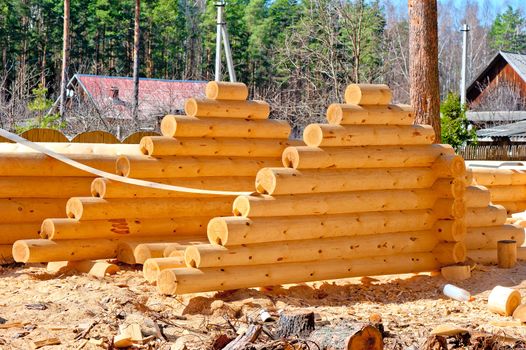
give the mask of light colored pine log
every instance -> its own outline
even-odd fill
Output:
[[[238,245],[293,240],[365,235],[418,230],[429,230],[433,228],[436,233],[441,227],[444,236],[450,228],[458,229],[452,224],[447,223],[434,226],[436,219],[433,212],[430,208],[430,210],[369,212],[356,214],[350,214],[315,216],[263,217],[246,218],[242,217],[218,217],[210,220],[207,231],[210,243],[229,247]],[[462,226],[455,232],[462,231]]]
[[[465,181],[467,185],[471,185],[474,184],[473,170],[471,168],[467,168],[466,170]]]
[[[137,237],[134,239],[130,239],[120,240],[117,247],[117,260],[124,263],[132,265],[139,263],[136,258],[136,248],[144,244],[161,243],[170,243],[179,247],[179,249],[184,250],[187,246],[181,247],[181,243],[176,243],[183,241],[189,244],[199,244],[205,241],[205,238],[201,236],[192,237],[170,236],[160,236],[156,237],[152,236],[145,236],[143,237]]]
[[[454,198],[459,200],[463,199],[466,192],[466,187],[465,183],[461,177],[455,178],[443,178],[436,180],[431,188],[435,193],[438,198]]]
[[[466,217],[466,225],[470,227],[498,226],[505,224],[507,219],[507,215],[506,210],[503,206],[499,205],[489,205],[489,206],[477,208],[467,208]]]
[[[181,244],[177,242],[167,245],[163,253],[163,257],[184,257],[184,253],[187,247],[186,245],[181,245]],[[208,243],[203,240],[203,242],[192,244],[196,246],[206,244]]]
[[[238,82],[225,82],[211,81],[207,83],[205,90],[205,94],[208,99],[219,100],[246,100],[248,97],[248,87],[244,83]]]
[[[284,264],[274,264],[250,266],[241,266],[197,269],[191,268],[180,268],[163,270],[159,275],[157,282],[158,290],[163,294],[173,295],[218,290],[224,290],[294,283],[363,276],[432,271],[439,269],[440,264],[431,253],[411,253],[391,256],[344,260],[340,259],[321,261]]]
[[[501,240],[497,242],[497,256],[498,264],[499,268],[507,269],[512,268],[516,265],[517,259],[517,242],[513,240]]]
[[[68,261],[91,260],[115,258],[117,254],[117,241],[105,239],[75,240],[66,240],[54,241],[43,239],[38,239],[34,240],[22,240],[16,241],[13,245],[13,256],[15,261],[25,263],[59,261]]]
[[[389,87],[385,84],[351,84],[346,87],[345,93],[345,100],[347,104],[364,105],[388,105],[391,101],[392,97],[392,93]]]
[[[448,281],[452,281],[454,282],[466,280],[471,277],[471,267],[468,265],[455,265],[451,266],[441,267],[441,274],[444,279]]]
[[[25,177],[19,176],[2,176],[0,179],[0,198],[18,197],[19,198],[68,198],[74,196],[86,195],[93,177],[68,177],[54,176],[50,177],[30,176]]]
[[[490,194],[488,190],[484,186],[472,185],[467,187],[465,195],[465,199],[467,207],[474,208],[484,208],[490,205]]]
[[[86,197],[73,197],[69,199],[66,205],[66,213],[69,218],[73,218],[79,220],[96,220],[119,219],[125,216],[147,219],[160,218],[185,217],[196,215],[213,217],[214,216],[228,215],[231,211],[232,198],[229,196],[220,196],[222,197],[200,198],[189,198],[182,200],[175,200],[168,198],[144,198],[139,201],[131,199],[115,199],[107,200],[98,198]],[[55,217],[59,215],[47,215],[47,217]]]
[[[475,181],[480,185],[486,186],[511,185],[526,185],[526,172],[522,170],[511,169],[491,168],[485,168],[471,167]]]
[[[425,167],[430,166],[436,161],[439,156],[446,155],[455,155],[454,151],[452,147],[448,145],[433,144],[429,146],[384,146],[380,147],[376,146],[343,147],[339,148],[333,147],[324,149],[305,146],[289,147],[284,150],[282,157],[282,163],[284,167],[297,169],[356,168],[390,168],[413,167]]]
[[[497,313],[504,316],[511,316],[517,307],[521,304],[522,298],[520,293],[518,290],[506,287],[500,286],[495,286],[489,295],[488,300],[488,309],[493,312]]]
[[[141,155],[138,145],[120,144],[81,143],[47,143],[49,142],[41,143],[37,142],[37,144],[58,153],[61,153],[71,155],[96,155],[100,156],[137,155]],[[30,153],[39,154],[41,153],[30,148],[16,143],[0,143],[0,153]]]
[[[103,178],[95,178],[91,184],[91,196],[105,199],[114,198],[151,198],[155,197],[176,198],[211,197],[214,195],[188,193],[175,191],[169,191],[153,188],[122,183]],[[177,178],[145,179],[149,181],[157,182],[169,185],[180,186],[198,189],[228,191],[250,192],[253,188],[254,184],[254,177],[230,177],[227,182],[223,177],[215,176],[217,177],[201,177]]]
[[[489,249],[478,249],[468,250],[468,257],[477,263],[482,264],[497,264],[497,251],[494,247]],[[517,247],[517,259],[521,261],[526,261],[526,247]]]
[[[455,155],[443,155],[438,157],[432,167],[433,171],[440,175],[438,177],[462,177],[461,181],[465,183],[466,166],[464,160],[461,156]]]
[[[307,146],[316,147],[380,146],[397,145],[427,145],[433,143],[435,136],[432,127],[427,125],[393,126],[371,125],[346,125],[310,124],[304,129],[303,140]]]
[[[435,246],[432,251],[438,261],[443,265],[450,265],[460,263],[465,261],[467,254],[466,245],[462,242],[442,242]]]
[[[285,120],[271,120],[269,119],[259,120],[232,118],[199,118],[186,116],[168,115],[163,118],[161,125],[161,131],[163,136],[172,137],[211,137],[273,139],[288,139],[291,131],[290,125]]]
[[[146,260],[143,265],[143,275],[146,280],[150,283],[155,283],[161,271],[169,269],[180,268],[185,268],[185,261],[183,255],[178,257],[174,257],[154,258]]]
[[[123,218],[92,220],[85,220],[79,221],[75,219],[67,218],[54,218],[46,219],[42,222],[41,233],[41,237],[53,240],[72,239],[105,238],[140,237],[145,236],[186,236],[202,234],[206,229],[209,217],[193,216],[189,217],[159,218],[153,219],[131,218]],[[121,212],[122,216],[127,212]]]
[[[188,177],[209,177],[218,176],[223,177],[238,176],[242,177],[255,176],[258,170],[264,167],[275,167],[280,166],[281,162],[277,157],[269,158],[224,157],[185,157],[167,156],[158,158],[148,157],[141,159],[131,159],[128,157],[121,157],[117,160],[116,167],[119,175],[135,178],[165,178]]]
[[[267,119],[270,113],[270,108],[269,104],[263,101],[254,100],[252,101],[232,101],[225,100],[219,101],[208,99],[196,99],[192,98],[185,101],[185,111],[188,116],[195,117],[217,117],[232,118],[255,119]]]
[[[437,220],[434,225],[432,231],[434,236],[442,241],[451,242],[457,242],[462,241],[466,238],[467,229],[464,220]]]
[[[233,205],[233,212],[235,216],[253,217],[264,216],[316,215],[363,212],[372,211],[407,210],[412,210],[433,208],[435,202],[441,194],[431,189],[412,189],[410,190],[391,190],[365,191],[319,194],[304,194],[273,196],[264,195],[240,196],[235,199]]]
[[[38,221],[30,222],[8,223],[0,224],[0,246],[5,245],[11,244],[17,240],[24,239],[35,239],[39,238],[41,222],[40,220]]]
[[[497,242],[501,240],[514,240],[517,242],[517,246],[521,246],[524,243],[525,237],[524,229],[518,226],[506,224],[501,226],[481,227],[467,227],[466,241],[467,249],[471,250],[480,249],[497,249]]]
[[[301,145],[302,141],[291,141],[284,139],[254,139],[232,138],[177,138],[161,136],[149,136],[142,139],[140,145],[142,151],[145,155],[156,156],[211,156],[234,157],[280,157],[285,148],[291,146]]]
[[[0,245],[0,264],[5,264],[12,263],[14,260],[12,254],[12,244],[4,244]]]
[[[526,185],[512,185],[508,186],[495,186],[487,187],[490,193],[491,201],[494,202],[507,202],[526,201]]]
[[[64,215],[64,209],[67,199],[63,198],[0,198],[0,224],[7,223],[24,223],[40,221],[47,217],[58,217]]]
[[[437,219],[461,219],[465,218],[466,206],[465,202],[461,199],[452,199],[445,198],[439,199],[435,202],[433,209],[434,214]]]
[[[171,247],[176,243],[179,247],[181,251],[182,251],[193,244],[201,243],[194,240],[190,241],[184,239],[176,241],[179,243],[167,242],[149,243],[145,243],[137,245],[134,251],[135,261],[136,264],[144,264],[148,259],[157,258],[164,258],[164,252],[166,248]]]
[[[376,106],[363,106],[347,104],[331,104],[327,110],[326,117],[329,124],[334,125],[413,125],[415,118],[414,111],[411,106],[396,104],[398,105]]]
[[[117,273],[120,269],[117,265],[103,261],[99,261],[85,260],[83,261],[67,261],[49,262],[46,267],[47,272],[55,274],[58,273],[73,270],[84,273],[100,278]]]
[[[521,212],[526,211],[526,201],[516,201],[512,202],[506,201],[500,201],[496,203],[503,206],[506,209],[508,213],[517,213]]]

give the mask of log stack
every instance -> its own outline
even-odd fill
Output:
[[[432,127],[414,124],[414,113],[410,106],[391,104],[391,92],[386,85],[350,85],[345,92],[346,104],[332,104],[327,111],[328,124],[312,124],[305,129],[303,139],[307,146],[289,146],[282,154],[283,167],[268,167],[260,170],[256,177],[257,194],[237,197],[233,204],[233,216],[213,218],[208,225],[209,245],[186,247],[184,268],[158,268],[157,285],[162,294],[178,294],[271,285],[360,276],[429,271],[465,260],[466,252],[463,242],[466,232],[464,219],[466,206],[464,200],[466,171],[463,159],[455,155],[451,146],[435,144]]]
[[[167,115],[163,120],[161,127],[163,136],[144,136],[140,143],[141,156],[122,156],[116,162],[117,172],[121,175],[172,185],[211,190],[249,192],[253,189],[254,178],[258,170],[267,166],[279,166],[282,151],[292,144],[288,139],[291,129],[287,122],[269,119],[269,105],[264,101],[248,101],[248,88],[243,83],[226,83],[212,82],[207,85],[207,99],[189,99],[186,104],[186,116]],[[171,260],[155,262],[164,266],[173,266],[178,251],[184,250],[187,245],[206,241],[206,226],[211,218],[230,214],[233,196],[175,192],[131,185],[98,178],[91,183],[92,197],[74,197],[69,199],[66,206],[67,218],[50,218],[43,222],[41,235],[43,239],[34,241],[20,241],[14,246],[15,258],[22,262],[43,262],[57,260],[72,260],[114,258],[129,264],[142,263],[148,258],[166,258]]]
[[[81,171],[45,155],[36,152],[29,148],[13,143],[0,143],[0,213],[0,263],[9,262],[12,258],[12,245],[16,240],[38,238],[40,232],[42,220],[48,217],[55,217],[63,215],[65,205],[69,197],[89,194],[89,188],[94,176],[88,173]],[[72,159],[101,170],[113,172],[117,158],[124,154],[130,155],[139,154],[139,149],[137,145],[110,145],[88,144],[54,143],[42,143],[41,145],[54,151],[63,154]]]

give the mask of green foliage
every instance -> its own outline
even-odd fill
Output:
[[[440,108],[441,112],[441,132],[442,142],[449,144],[456,149],[470,141],[472,142],[476,142],[476,134],[475,130],[469,128],[469,121],[467,120],[465,106],[461,106],[459,97],[457,94],[450,92],[442,103]]]
[[[518,53],[526,51],[526,19],[519,9],[514,9],[509,5],[506,10],[495,18],[490,31],[491,45],[494,49]]]
[[[20,133],[35,128],[42,128],[61,129],[65,127],[65,123],[61,121],[60,115],[57,113],[47,114],[54,101],[47,98],[48,89],[39,84],[38,88],[33,89],[32,92],[34,97],[32,101],[28,103],[28,109],[36,114],[36,117],[24,123],[24,125],[19,125],[15,127],[15,132]]]

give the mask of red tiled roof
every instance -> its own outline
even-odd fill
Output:
[[[169,113],[175,113],[184,110],[184,104],[187,99],[193,97],[204,97],[206,81],[182,81],[140,78],[139,83],[139,113],[140,117],[145,119]],[[133,98],[133,79],[126,77],[117,77],[76,74],[73,80],[77,80],[101,113],[111,118],[127,119],[131,117],[131,109]],[[112,99],[112,89],[117,87],[119,99]]]

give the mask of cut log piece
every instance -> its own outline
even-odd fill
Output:
[[[524,229],[513,225],[505,224],[507,225],[488,227],[468,227],[466,237],[466,242],[467,248],[471,250],[478,249],[497,249],[497,242],[501,240],[516,240],[518,247],[524,243],[525,237]]]
[[[346,87],[345,93],[345,100],[347,104],[364,105],[388,105],[391,101],[392,97],[392,93],[390,89],[387,85],[383,84],[351,84]]]
[[[37,144],[58,153],[78,156],[83,155],[111,156],[122,155],[140,155],[141,153],[137,145],[129,144],[113,144],[91,143],[83,143],[41,142],[37,142]],[[15,143],[0,143],[0,153],[4,154],[7,153],[33,153],[37,155],[42,155],[41,153],[23,145]]]
[[[286,148],[283,152],[282,159],[283,166],[288,168],[301,169],[352,168],[390,168],[413,167],[424,167],[431,166],[437,159],[440,155],[454,155],[454,151],[452,147],[448,145],[433,144],[428,146],[363,146],[348,148],[327,148],[323,149],[319,148],[305,146],[291,147]]]
[[[47,266],[47,272],[52,273],[58,273],[64,270],[75,270],[82,273],[86,273],[93,276],[100,278],[117,273],[120,269],[117,265],[103,261],[97,261],[86,260],[82,261],[71,261],[49,262]]]
[[[148,136],[141,139],[140,148],[145,155],[156,156],[170,156],[174,155],[181,156],[211,156],[234,157],[280,157],[284,149],[289,146],[302,145],[300,141],[291,141],[284,139],[253,139],[231,138],[177,138],[161,136]]]
[[[273,167],[280,166],[280,161],[275,158],[252,158],[230,157],[171,157],[167,156],[158,158],[148,157],[141,159],[131,159],[128,157],[121,157],[116,161],[117,174],[134,178],[163,178],[186,177],[203,177],[218,176],[222,177],[237,176],[244,177],[251,176],[255,176],[258,170],[264,167]]]
[[[75,240],[69,240],[53,241],[41,239],[35,240],[22,240],[16,241],[13,245],[13,256],[15,261],[26,263],[38,262],[61,261],[95,260],[100,259],[115,258],[117,254],[117,241],[105,239]]]
[[[134,264],[138,264],[138,249],[142,244],[164,243],[164,244],[169,243],[169,246],[176,245],[182,252],[190,244],[194,244],[196,245],[205,243],[205,238],[201,236],[189,237],[184,236],[180,237],[176,236],[145,236],[143,237],[138,237],[134,239],[130,239],[120,240],[117,247],[117,260],[124,263],[132,265]]]
[[[50,177],[30,176],[25,177],[19,176],[6,176],[0,178],[0,198],[18,197],[19,198],[68,198],[74,196],[80,196],[88,194],[87,191],[93,178],[92,176],[88,177],[68,177],[54,176]]]
[[[120,219],[124,215],[136,218],[158,218],[187,217],[197,214],[203,216],[218,216],[230,214],[232,199],[228,196],[204,198],[190,198],[178,201],[167,198],[145,198],[140,201],[136,201],[132,199],[113,199],[109,201],[104,199],[88,197],[73,197],[69,199],[66,205],[66,212],[68,217],[80,220],[95,220]]]
[[[520,304],[515,310],[512,315],[514,317],[512,318],[521,322],[521,323],[525,323],[526,321],[526,304]]]
[[[285,312],[280,313],[276,328],[275,336],[278,338],[286,338],[295,337],[304,338],[308,336],[315,328],[315,316],[313,312],[303,312],[299,311],[289,312],[283,311]]]
[[[188,193],[175,191],[169,191],[148,187],[132,185],[114,181],[104,178],[96,178],[91,184],[91,193],[93,197],[97,197],[105,199],[112,198],[148,198],[161,197],[178,198],[201,197],[210,197],[213,195]],[[230,177],[227,182],[223,177],[215,177],[200,177],[180,178],[146,179],[149,181],[167,184],[168,185],[180,186],[198,189],[211,190],[250,192],[254,185],[254,177]]]
[[[480,185],[486,186],[509,185],[526,185],[526,172],[522,170],[510,169],[487,168],[483,168],[471,167],[475,181]]]
[[[307,146],[316,147],[336,147],[359,146],[368,146],[372,145],[376,146],[387,145],[425,145],[432,144],[435,138],[432,127],[427,125],[395,126],[369,125],[345,125],[311,124],[304,129],[303,140]]]
[[[432,189],[417,189],[413,190],[389,190],[349,192],[322,194],[308,194],[286,195],[272,197],[267,195],[238,196],[233,203],[233,212],[235,216],[253,217],[268,216],[311,215],[316,215],[378,211],[401,210],[412,210],[433,208],[438,196]]]
[[[326,115],[328,123],[332,125],[410,125],[414,124],[415,116],[413,108],[407,105],[367,106],[363,106],[347,104],[332,104],[328,107]]]
[[[266,264],[275,264],[306,261],[319,261],[333,259],[343,259],[348,257],[357,258],[364,258],[372,256],[381,256],[396,255],[404,253],[429,252],[436,248],[440,240],[429,231],[403,232],[345,237],[288,241],[284,241],[277,244],[273,242],[224,247],[217,245],[189,246],[185,252],[185,260],[188,267],[202,268],[207,267],[242,266]],[[457,247],[453,244],[435,252],[438,257],[445,257],[441,260],[451,259],[450,252],[454,252],[456,262],[463,261],[465,257],[465,248],[462,244]]]
[[[92,175],[81,170],[74,168],[67,164],[40,153],[0,153],[0,176],[15,176],[26,177],[30,176],[47,177],[90,177]],[[68,155],[69,158],[94,168],[111,173],[115,173],[115,161],[117,156],[108,155],[110,156],[85,154],[78,155]]]
[[[489,205],[489,206],[477,208],[467,208],[466,217],[466,225],[470,227],[497,226],[502,225],[506,223],[507,215],[506,210],[503,206],[499,205]]]
[[[325,326],[312,332],[307,339],[318,345],[319,349],[342,350],[382,350],[384,346],[382,335],[379,329],[370,324],[358,323],[346,323],[348,322],[333,326]]]
[[[9,244],[10,245],[17,240],[22,239],[36,239],[40,237],[40,229],[41,221],[36,221],[34,222],[28,222],[10,223],[0,224],[0,246]]]
[[[488,187],[490,194],[492,202],[526,201],[526,185],[514,185],[512,186],[494,186]]]
[[[482,208],[487,207],[490,203],[490,194],[488,190],[483,186],[478,186],[472,185],[467,187],[465,197],[466,202],[466,206],[472,208]]]
[[[187,236],[200,234],[204,233],[208,223],[209,217],[203,217],[193,216],[187,217],[159,219],[119,218],[115,219],[87,220],[79,221],[75,219],[61,218],[45,219],[42,223],[41,237],[53,240],[72,239],[101,238],[117,238],[130,237],[153,236]]]
[[[209,241],[213,244],[220,244],[228,247],[245,244],[252,244],[268,242],[348,236],[378,234],[393,232],[420,230],[428,230],[432,228],[436,219],[431,208],[430,210],[370,212],[355,214],[351,214],[316,216],[266,217],[245,218],[241,217],[217,217],[210,220],[207,230]]]
[[[226,101],[228,100],[219,101],[208,99],[196,99],[192,98],[185,101],[185,111],[188,116],[195,117],[218,117],[231,118],[254,119],[264,119],[268,118],[270,111],[269,104],[263,101]]]
[[[224,290],[274,285],[361,276],[432,271],[439,269],[440,264],[431,253],[413,253],[393,256],[343,260],[339,259],[333,260],[284,264],[278,264],[197,269],[191,268],[184,268],[163,270],[159,275],[157,282],[158,289],[163,294],[182,294],[218,290]]]
[[[68,199],[62,198],[0,198],[0,224],[9,223],[24,223],[40,221],[47,217],[58,217],[63,215],[65,205]]]
[[[4,243],[4,245],[0,245],[0,265],[5,264],[12,263],[14,260],[12,254],[12,244],[5,245]]]
[[[172,137],[197,137],[195,138],[208,137],[242,138],[273,139],[288,139],[291,131],[291,127],[286,121],[265,119],[259,120],[232,118],[198,118],[186,116],[168,115],[163,118],[161,125],[161,131],[163,136]]]
[[[183,237],[175,243],[173,242],[144,243],[137,245],[134,251],[135,261],[136,264],[144,264],[145,261],[152,258],[164,258],[164,252],[168,247],[172,247],[176,244],[178,245],[182,256],[185,249],[191,246],[199,246],[205,243],[196,239],[191,239]]]
[[[468,250],[467,254],[469,259],[471,259],[475,262],[481,264],[497,264],[497,251],[494,247],[489,249]],[[518,247],[517,250],[517,259],[522,261],[526,261],[526,247]]]
[[[225,82],[211,81],[207,83],[205,90],[206,97],[209,99],[218,100],[246,100],[248,97],[248,87],[244,83],[236,82]]]
[[[491,292],[488,298],[488,309],[493,312],[497,313],[504,316],[511,316],[515,310],[521,303],[522,298],[520,292],[514,289],[501,286],[495,286]]]
[[[448,281],[462,281],[470,278],[471,276],[471,267],[468,265],[455,265],[451,266],[447,266],[442,268],[441,270],[441,274],[444,279]]]
[[[498,264],[499,268],[503,268],[507,269],[512,268],[516,265],[517,259],[517,242],[513,240],[501,240],[497,242],[497,252]]]
[[[178,257],[163,257],[147,259],[143,264],[143,275],[146,280],[150,283],[155,283],[161,271],[168,269],[181,268],[185,267],[185,261],[183,255]]]

